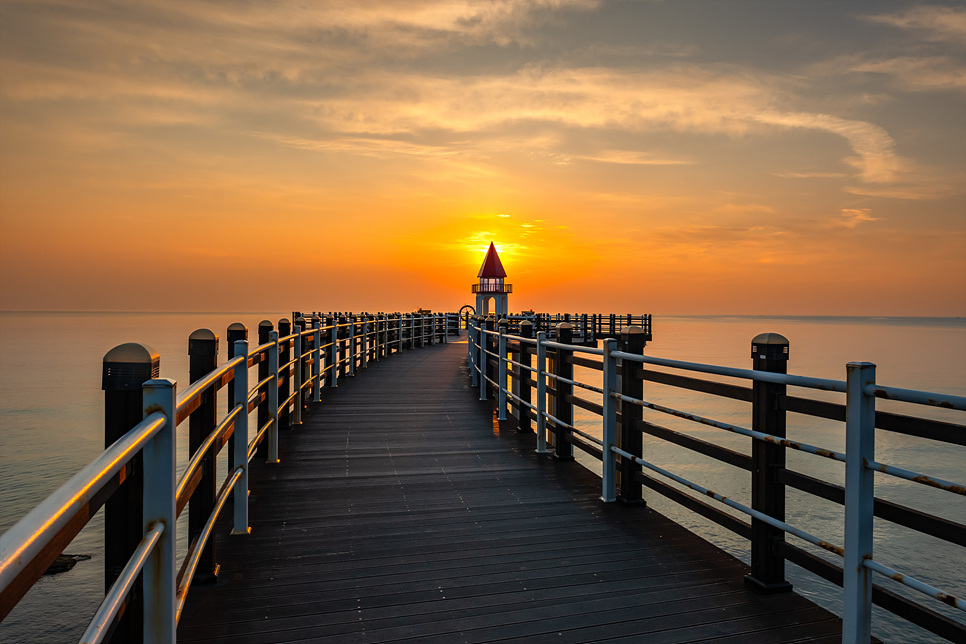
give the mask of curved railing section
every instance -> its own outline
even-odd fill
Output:
[[[109,589],[80,642],[141,640],[152,642],[174,642],[177,624],[193,580],[218,573],[210,537],[227,502],[232,497],[232,534],[250,533],[248,515],[249,461],[260,456],[272,463],[278,463],[279,426],[299,425],[309,403],[322,403],[322,389],[337,387],[339,381],[396,352],[448,341],[448,335],[459,335],[458,314],[330,314],[280,322],[279,329],[259,326],[259,345],[250,349],[244,325],[232,325],[228,331],[231,358],[217,366],[217,335],[201,329],[189,338],[192,383],[178,396],[176,381],[156,377],[158,357],[142,345],[124,345],[105,356],[105,381],[119,387],[107,399],[108,423],[127,429],[106,450],[0,537],[0,619],[4,618],[97,511],[106,504],[105,559],[120,556]],[[179,477],[175,478],[178,425],[188,420],[190,457]],[[179,567],[176,561],[177,520],[187,506],[190,511],[188,519],[189,546]],[[229,448],[227,472],[216,482],[216,457],[226,444]],[[217,420],[216,392],[228,386],[227,412]],[[109,363],[109,356],[141,356],[146,363]],[[253,432],[249,432],[249,415],[257,413]]]
[[[965,601],[876,558],[872,548],[875,519],[888,521],[960,547],[966,547],[966,525],[874,496],[873,473],[878,472],[950,493],[950,501],[963,507],[964,481],[951,481],[874,459],[876,431],[891,431],[962,447],[966,444],[966,425],[875,409],[876,398],[966,412],[965,397],[887,387],[875,383],[875,364],[849,362],[845,382],[785,374],[788,340],[766,333],[752,341],[755,369],[740,369],[643,356],[646,330],[628,325],[619,339],[604,339],[600,347],[574,345],[575,323],[557,323],[553,340],[530,319],[520,323],[476,317],[469,320],[468,360],[472,383],[484,401],[495,398],[499,420],[514,414],[521,430],[536,431],[537,452],[572,460],[574,446],[601,461],[602,502],[641,500],[643,485],[751,541],[751,584],[769,593],[792,588],[784,578],[784,560],[843,587],[843,642],[870,642],[872,603],[951,641],[966,640],[966,625],[891,589],[874,584],[872,572],[961,611],[966,611]],[[642,440],[645,434],[750,472],[752,504],[748,506],[644,458]],[[752,403],[751,429],[646,400],[644,381]],[[785,517],[785,486],[845,505],[844,544],[789,524]],[[844,423],[846,450],[839,451],[787,439],[785,432],[786,411]],[[642,418],[645,410],[752,438],[751,454],[744,454]],[[803,474],[785,466],[787,448],[845,464],[844,487]],[[841,566],[783,540],[788,533],[842,558]],[[787,387],[844,395],[843,402],[829,402],[826,395],[811,397],[788,394]],[[591,413],[593,428],[574,423],[574,406]],[[697,378],[696,373],[747,381],[750,386]],[[750,517],[750,523],[703,500],[708,498]],[[574,377],[574,366],[582,366],[594,382],[582,382]]]

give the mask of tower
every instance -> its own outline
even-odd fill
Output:
[[[508,312],[508,294],[512,292],[512,285],[505,283],[506,272],[493,243],[491,242],[478,275],[479,283],[472,285],[472,292],[476,294],[476,308],[477,314],[485,316],[492,312],[497,317],[506,316]],[[491,300],[493,304],[493,311],[489,310]]]

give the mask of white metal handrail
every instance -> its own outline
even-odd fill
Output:
[[[603,447],[603,501],[615,501],[615,458],[619,455],[689,488],[786,532],[845,558],[843,587],[845,598],[843,641],[868,641],[871,621],[871,582],[867,571],[874,571],[962,610],[966,610],[963,601],[912,577],[898,572],[874,560],[871,553],[872,509],[874,497],[871,474],[878,471],[961,495],[966,494],[966,486],[878,462],[871,458],[875,419],[874,397],[955,409],[966,409],[966,398],[962,397],[880,386],[874,383],[874,365],[855,363],[848,364],[849,380],[843,381],[710,365],[646,356],[618,351],[613,340],[607,342],[603,349],[590,349],[546,340],[542,333],[536,338],[513,337],[514,342],[536,345],[538,364],[536,370],[506,356],[505,332],[487,330],[471,323],[468,330],[468,363],[474,380],[479,375],[481,399],[486,400],[486,383],[498,389],[501,419],[508,399],[537,413],[537,452],[544,452],[546,421],[589,440]],[[637,405],[746,436],[846,463],[846,542],[844,547],[837,546],[659,467],[616,447],[616,405],[618,401]],[[617,388],[616,360],[634,362],[715,375],[846,394],[847,450],[842,453],[676,410],[622,394]],[[604,397],[603,440],[598,440],[545,410],[546,381],[556,381],[602,393]],[[547,348],[601,355],[604,386],[599,388],[550,372],[544,364]],[[500,373],[496,383],[486,372],[480,362],[487,354],[496,357],[502,370],[513,370],[511,365],[534,371],[538,398],[536,406],[507,389]],[[496,355],[481,342],[486,336],[498,337],[500,342]]]
[[[166,419],[161,413],[153,413],[119,439],[32,510],[0,537],[0,588],[4,588],[11,584],[33,559],[49,547],[54,538],[61,532],[79,511],[84,510],[97,493],[166,425]]]

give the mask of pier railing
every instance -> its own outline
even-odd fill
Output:
[[[231,359],[217,366],[217,335],[203,328],[189,336],[190,385],[178,396],[176,381],[159,377],[160,356],[141,344],[118,345],[104,357],[105,423],[106,450],[0,537],[0,617],[1,621],[98,510],[105,506],[105,549],[106,593],[81,642],[174,642],[178,620],[191,585],[216,579],[217,561],[210,535],[226,503],[232,503],[232,534],[248,534],[248,464],[256,456],[277,463],[280,429],[299,425],[308,403],[321,403],[323,389],[338,387],[339,381],[396,352],[448,341],[448,336],[460,334],[458,314],[315,314],[280,320],[277,330],[269,320],[258,324],[258,345],[250,349],[246,326],[234,323],[226,330]],[[177,427],[188,419],[190,457],[180,476],[176,476]],[[179,567],[176,558],[177,519],[187,505],[189,510],[188,525],[189,547]],[[227,413],[218,421],[216,392],[229,386]],[[217,481],[217,455],[227,445],[227,474]],[[249,415],[258,412],[250,439]],[[251,368],[257,368],[255,380],[249,379]]]
[[[966,412],[966,398],[883,386],[875,382],[875,364],[848,363],[846,381],[787,375],[788,341],[778,334],[762,334],[752,340],[753,369],[747,370],[643,356],[647,334],[642,327],[626,326],[618,338],[605,339],[600,347],[574,345],[575,324],[557,323],[553,341],[530,320],[521,321],[512,335],[510,320],[470,319],[468,354],[472,382],[483,400],[496,400],[499,420],[515,415],[521,431],[536,431],[537,451],[570,461],[575,447],[601,461],[601,501],[641,502],[643,485],[750,541],[751,573],[745,580],[766,593],[792,589],[784,575],[785,560],[844,588],[843,642],[869,643],[873,603],[952,642],[966,639],[966,625],[929,607],[927,596],[964,612],[966,602],[913,577],[898,564],[882,562],[873,555],[874,518],[891,522],[961,547],[966,547],[966,525],[874,496],[875,471],[948,493],[952,502],[961,504],[966,486],[877,461],[873,455],[877,432],[888,431],[958,446],[966,446],[966,425],[876,410],[876,398]],[[750,473],[751,504],[742,504],[644,457],[643,438],[645,434]],[[752,403],[750,429],[652,402],[643,395],[645,382]],[[845,506],[844,543],[835,544],[829,536],[813,535],[785,521],[785,490],[787,486]],[[785,416],[789,412],[845,423],[846,449],[842,452],[786,439]],[[644,419],[645,410],[752,438],[751,454],[745,454]],[[844,487],[786,468],[785,452],[788,448],[845,464]],[[872,582],[872,572],[920,593],[924,603]],[[841,566],[784,540],[788,533],[842,559]],[[788,387],[806,391],[833,392],[845,398],[841,403],[787,392]],[[578,427],[574,420],[575,406],[598,419]],[[574,377],[575,365],[598,375],[583,383]],[[748,522],[702,499],[708,498],[750,517]],[[748,382],[744,386],[699,377],[700,373]]]
[[[652,316],[648,314],[611,314],[565,313],[555,314],[533,313],[509,314],[502,319],[507,320],[507,334],[519,335],[520,323],[527,320],[532,326],[534,333],[544,332],[548,338],[554,338],[557,325],[563,322],[570,324],[573,341],[578,344],[595,343],[599,340],[618,337],[624,329],[634,326],[643,330],[646,340],[652,340]]]

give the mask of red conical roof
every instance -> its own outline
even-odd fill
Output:
[[[505,278],[507,275],[493,243],[491,242],[482,265],[478,274],[478,278]]]

